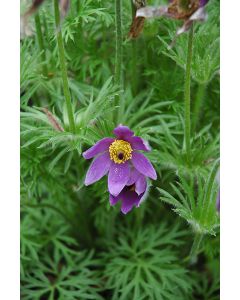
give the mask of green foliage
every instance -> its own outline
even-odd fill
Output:
[[[187,52],[187,34],[180,36],[172,49],[168,48],[181,22],[162,18],[145,21],[144,29],[138,39],[131,41],[127,37],[132,20],[131,0],[122,2],[123,62],[123,87],[114,85],[115,53],[115,1],[99,0],[72,0],[69,10],[60,27],[63,37],[68,81],[76,131],[70,130],[63,88],[54,21],[53,1],[45,0],[38,12],[42,30],[46,61],[42,61],[42,52],[38,45],[33,15],[28,20],[32,34],[21,39],[21,200],[21,296],[22,300],[121,299],[193,300],[198,299],[219,300],[219,215],[216,209],[216,197],[220,186],[215,179],[219,164],[219,1],[213,0],[207,4],[208,20],[204,23],[194,25],[194,42],[191,81],[191,154],[188,160],[184,144],[184,81]],[[113,136],[112,130],[119,122],[130,127],[138,135],[149,141],[153,151],[146,154],[156,169],[158,176],[157,181],[152,181],[146,201],[126,215],[120,214],[119,205],[110,207],[106,177],[86,188],[83,183],[90,162],[83,159],[82,152],[104,137]],[[204,234],[204,238],[198,249],[199,256],[195,264],[189,265],[189,254],[194,238],[192,232]],[[25,11],[31,1],[21,1],[21,12]],[[152,5],[159,5],[164,1],[148,1]],[[117,96],[121,97],[120,106],[114,101]],[[47,75],[43,74],[43,65],[47,66]],[[120,112],[119,121],[115,116]]]
[[[208,21],[203,24],[195,25],[193,60],[192,63],[192,76],[194,80],[201,84],[205,83],[209,83],[215,75],[219,72],[220,64],[220,58],[219,43],[220,45],[219,33],[220,29],[219,24],[219,7],[216,0],[214,0],[209,2],[208,9]],[[176,27],[171,21],[165,21],[165,30],[167,30],[169,34],[167,42],[162,36],[158,36],[161,44],[159,51],[173,60],[181,67],[185,70],[186,62],[187,52],[182,50],[187,48],[187,39],[186,35],[181,36],[177,39],[176,43],[173,48],[169,48],[169,41],[173,40],[174,38]]]
[[[195,179],[195,176],[185,179],[184,176],[180,175],[180,182],[176,183],[178,185],[170,184],[176,196],[171,195],[170,193],[162,189],[158,189],[161,193],[161,199],[169,204],[173,205],[175,207],[174,211],[187,221],[193,228],[196,233],[205,234],[211,234],[215,235],[217,229],[219,225],[219,218],[218,214],[216,210],[216,201],[218,190],[218,184],[214,181],[219,165],[217,160],[213,166],[207,179],[207,181],[204,177],[198,176]]]
[[[157,227],[150,226],[144,229],[140,228],[136,231],[122,230],[117,242],[109,244],[108,252],[104,256],[106,263],[105,275],[107,279],[107,288],[112,289],[113,293],[112,299],[187,299],[183,297],[191,292],[191,280],[188,273],[179,263],[175,249],[184,243],[180,240],[185,236],[186,231],[179,230],[179,226],[177,225],[170,229],[168,224],[162,223]]]
[[[83,251],[82,253],[74,253],[74,255],[72,263],[64,263],[61,256],[56,255],[53,259],[47,256],[37,265],[33,268],[32,272],[24,277],[23,281],[24,285],[21,294],[24,299],[41,299],[42,296],[46,299],[67,299],[71,300],[82,299],[103,299],[98,292],[100,283],[95,274],[90,268],[96,263],[92,258],[92,252],[86,255]]]
[[[220,264],[218,259],[212,259],[210,264],[209,264],[204,272],[204,276],[199,276],[199,274],[198,273],[194,274],[195,280],[195,297],[201,297],[201,299],[208,300],[218,300],[219,298],[220,280],[219,276],[220,270]],[[219,250],[219,246],[218,244],[218,248]]]

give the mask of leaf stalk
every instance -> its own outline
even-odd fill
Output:
[[[188,162],[190,165],[191,151],[191,65],[192,61],[193,43],[193,37],[194,35],[193,26],[192,26],[189,33],[188,40],[187,61],[186,65],[185,82],[184,92],[185,114],[185,121],[184,134],[185,146],[187,157]]]
[[[42,29],[40,17],[38,12],[35,16],[35,25],[37,38],[39,50],[40,50],[42,63],[42,72],[45,77],[49,76],[48,75],[48,71],[46,63],[46,54],[44,44],[43,34]]]
[[[114,82],[122,91],[122,62],[123,58],[122,57],[123,53],[122,40],[122,15],[121,17],[122,11],[122,0],[115,0],[115,16],[116,36],[116,47],[115,68],[115,75]],[[116,106],[119,106],[118,111],[118,121],[120,120],[123,110],[123,104],[121,100],[122,99],[121,95],[117,95],[115,98],[115,102]]]
[[[75,124],[73,110],[70,93],[68,81],[67,71],[65,57],[65,52],[63,42],[62,34],[60,24],[60,18],[59,5],[58,0],[54,0],[54,8],[55,22],[57,33],[57,40],[59,56],[63,85],[63,90],[65,98],[68,117],[69,123],[69,127],[71,132],[75,133]]]

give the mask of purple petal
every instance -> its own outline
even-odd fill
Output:
[[[134,184],[137,180],[139,177],[140,176],[142,176],[141,173],[140,173],[134,168],[132,168],[130,172],[129,181],[128,179],[127,185],[130,186]]]
[[[191,16],[189,19],[189,21],[200,21],[202,22],[206,20],[207,16],[207,15],[206,11],[204,7],[201,7],[195,11]]]
[[[108,187],[110,194],[114,195],[112,196],[117,196],[122,190],[127,183],[129,179],[130,173],[130,169],[129,164],[128,162],[121,164],[116,164],[112,162],[109,173],[108,180]]]
[[[199,2],[200,7],[201,7],[205,6],[208,2],[210,0],[200,0],[200,4]]]
[[[136,13],[136,17],[142,17],[147,18],[160,17],[166,15],[168,15],[168,6],[161,6],[157,7],[151,6],[148,6],[138,9]]]
[[[97,155],[98,154],[107,150],[111,144],[114,140],[113,138],[103,138],[90,148],[82,154],[85,159],[90,159]]]
[[[189,19],[187,19],[184,23],[182,27],[178,28],[177,32],[176,33],[177,37],[178,36],[188,31],[191,27],[193,23],[193,21]]]
[[[114,206],[119,200],[120,199],[119,196],[115,197],[114,196],[110,194],[109,199],[111,207],[112,206]]]
[[[200,21],[202,22],[206,20],[207,16],[207,14],[204,7],[200,7],[191,15],[189,19],[188,19],[184,22],[183,26],[178,29],[176,35],[178,36],[188,31],[191,27],[194,21]]]
[[[133,150],[140,150],[147,151],[151,151],[151,149],[147,141],[144,140],[140,137],[135,136],[133,137],[132,137],[126,140],[131,144]]]
[[[135,192],[129,191],[124,191],[118,196],[121,196],[122,202],[122,204],[121,209],[122,213],[126,214],[134,207],[132,206],[137,206],[140,201],[141,197],[136,194]]]
[[[63,19],[66,15],[69,9],[70,3],[70,1],[68,0],[59,0],[59,4],[61,15],[61,16]]]
[[[142,175],[141,174],[135,184],[135,190],[138,195],[143,194],[146,190],[147,186],[147,182],[145,177]]]
[[[157,175],[156,172],[151,163],[142,153],[137,152],[133,152],[132,157],[132,162],[135,168],[141,173],[145,176],[149,177],[155,180],[157,179]]]
[[[106,175],[109,170],[111,163],[110,157],[108,152],[102,154],[95,159],[90,166],[86,175],[85,182],[85,184],[86,186],[91,184],[97,181],[103,177],[105,175]]]
[[[139,195],[140,199],[137,205],[135,206],[138,207],[142,204],[142,201],[143,203],[146,199],[148,194],[146,190],[145,193]]]
[[[119,126],[115,128],[113,132],[114,132],[114,133],[117,137],[119,139],[123,139],[123,140],[132,136],[133,136],[134,132],[130,130],[127,126],[124,126],[120,124]]]

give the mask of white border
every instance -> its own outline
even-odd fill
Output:
[[[239,279],[240,261],[240,244],[239,240],[240,220],[240,128],[239,124],[240,118],[240,26],[240,4],[238,0],[221,0],[221,7],[221,296],[221,300],[240,299]],[[1,105],[0,122],[1,135],[0,156],[1,175],[0,220],[0,235],[1,239],[0,256],[1,286],[0,293],[0,299],[20,299],[19,270],[19,196],[20,192],[19,187],[19,77],[19,29],[20,25],[19,12],[19,1],[1,1],[1,9],[0,28],[1,32],[0,63],[0,81],[1,85],[0,96]]]
[[[239,31],[240,27],[240,4],[238,0],[222,0],[221,3],[221,299],[224,300],[240,299],[240,284],[239,280],[240,276],[240,232],[240,158],[240,100],[240,35]]]
[[[20,193],[19,184],[20,180],[19,171],[19,151],[20,147],[19,134],[19,68],[20,49],[19,44],[20,16],[19,1],[1,1],[1,7],[0,28],[1,32],[0,61],[0,128],[1,132],[0,139],[0,166],[1,176],[0,181],[1,185],[0,208],[0,269],[0,282],[1,286],[0,291],[0,299],[13,300],[20,299],[20,281],[19,277],[20,271],[19,252],[20,254],[19,243],[19,223],[20,225],[19,198]]]

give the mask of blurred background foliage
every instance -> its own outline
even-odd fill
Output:
[[[211,0],[207,6],[208,20],[194,25],[194,33],[191,85],[192,116],[191,161],[187,160],[184,146],[184,81],[187,53],[187,34],[180,35],[173,48],[168,48],[180,23],[166,18],[146,20],[143,32],[137,40],[129,40],[127,36],[132,19],[131,0],[122,0],[123,64],[123,87],[116,86],[113,79],[115,60],[115,1],[101,0],[72,0],[67,15],[61,22],[70,91],[76,128],[75,132],[70,131],[64,97],[54,21],[53,0],[46,0],[35,15],[28,19],[28,33],[21,36],[21,237],[21,275],[22,299],[65,299],[135,299],[177,300],[199,299],[214,300],[219,299],[219,215],[216,209],[216,199],[219,187],[215,179],[219,165],[219,0]],[[158,180],[152,184],[147,200],[137,209],[126,215],[122,215],[118,207],[109,207],[106,178],[88,187],[82,185],[89,163],[82,158],[81,153],[102,137],[111,136],[117,122],[121,122],[149,141],[154,151],[148,154],[158,173]],[[193,261],[188,254],[198,235],[202,236],[197,249],[198,258]],[[36,27],[39,20],[43,37],[43,49],[39,44]],[[21,13],[25,12],[32,2],[21,0]],[[114,100],[118,94],[122,97],[121,107],[116,107]],[[167,3],[161,0],[148,1],[148,5],[156,5]],[[118,121],[114,118],[115,111],[120,109],[121,113]]]

